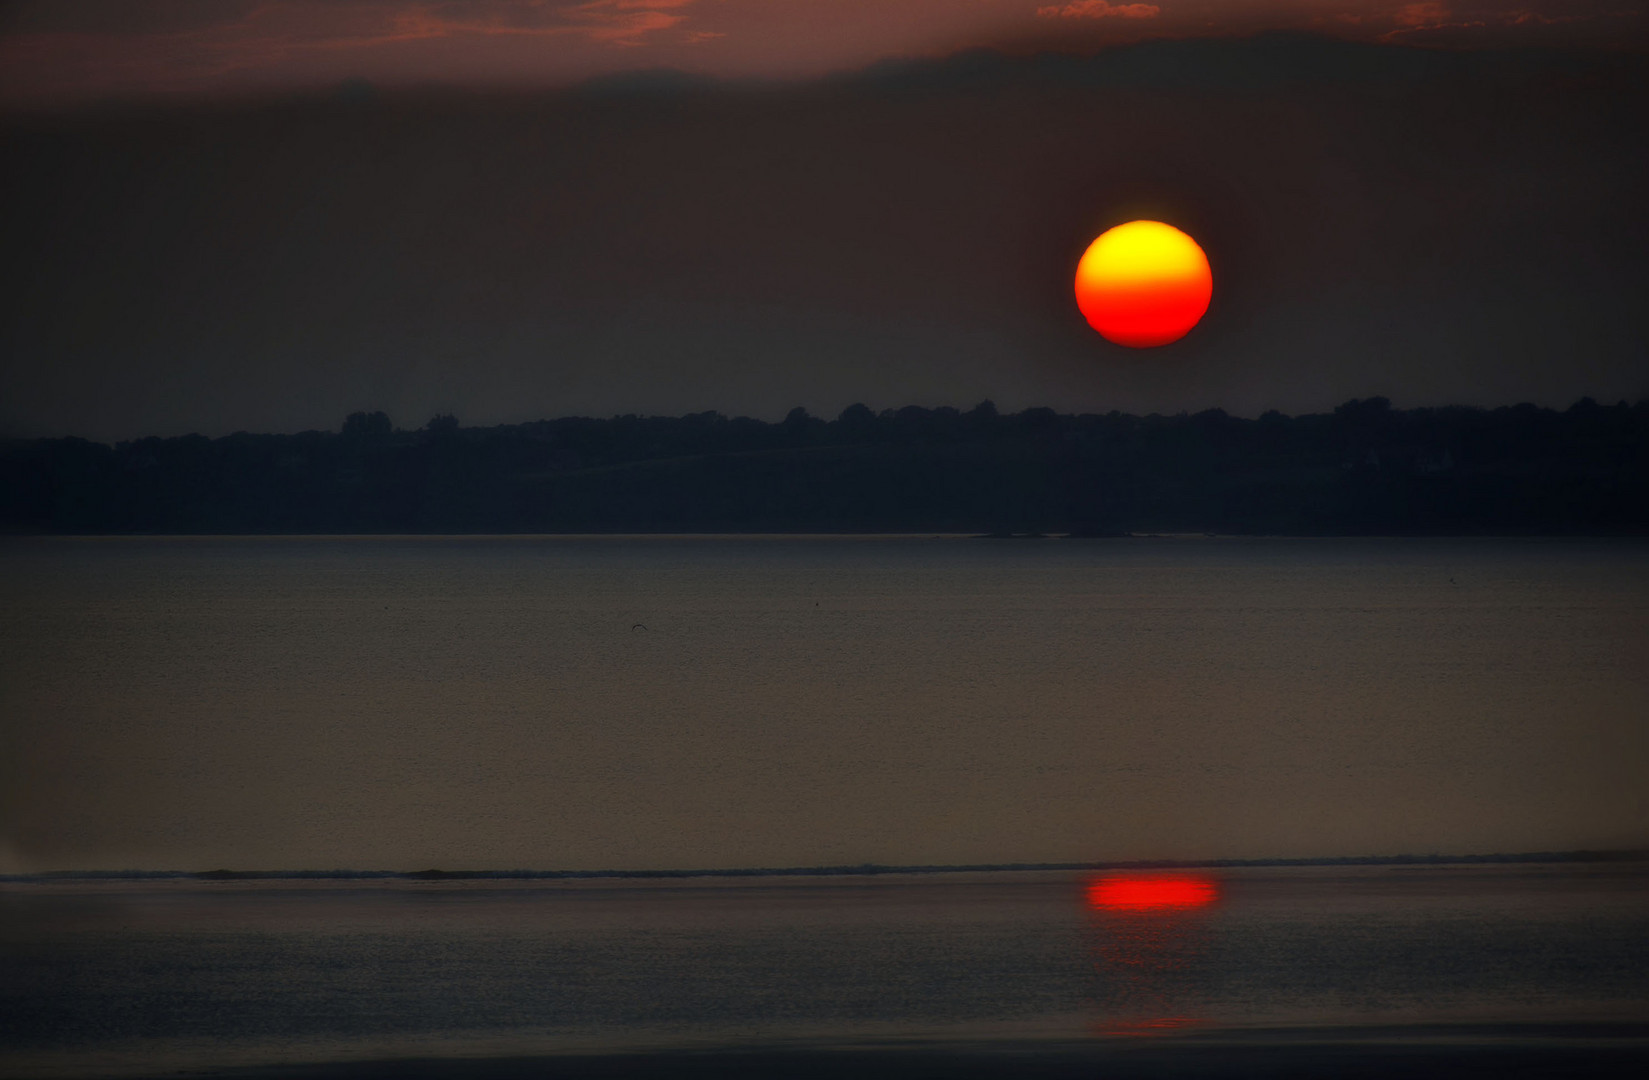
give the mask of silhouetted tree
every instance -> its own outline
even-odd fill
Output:
[[[861,403],[855,403],[847,407],[840,413],[836,422],[840,429],[852,436],[861,437],[873,433],[877,426],[877,418],[868,407]]]
[[[911,406],[877,416],[857,403],[829,424],[797,408],[778,424],[708,412],[682,417],[570,418],[469,430],[444,413],[415,432],[397,432],[385,413],[354,413],[340,433],[137,439],[110,447],[80,439],[0,440],[0,529],[63,532],[170,532],[746,530],[1193,531],[1292,533],[1649,533],[1649,401],[1605,407],[1586,399],[1561,412],[1534,406],[1397,410],[1377,398],[1346,403],[1329,414],[1238,419],[1214,408],[1191,416],[1063,415],[1037,407],[1003,418],[988,401],[967,412]]]
[[[351,414],[345,418],[342,428],[342,434],[347,438],[358,441],[375,440],[389,436],[393,431],[393,425],[389,416],[381,411],[369,412],[359,411]]]

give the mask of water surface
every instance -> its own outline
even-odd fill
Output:
[[[1126,1046],[1145,1041],[1244,1037],[1276,1043],[1288,1032],[1417,1030],[1485,1033],[1502,1043],[1563,1030],[1642,1034],[1649,1023],[1649,863],[1574,865],[1245,868],[1201,873],[1212,902],[1187,907],[1121,908],[1088,902],[1091,874],[1039,873],[631,882],[302,882],[14,883],[0,886],[0,1056],[14,1075],[160,1074],[208,1068],[424,1057],[452,1061],[687,1048],[947,1045],[987,1058],[1003,1045]]]
[[[1168,539],[1002,542],[952,538],[117,538],[6,541],[0,561],[0,868],[638,868],[1033,862],[1641,847],[1649,833],[1649,547],[1637,541]]]

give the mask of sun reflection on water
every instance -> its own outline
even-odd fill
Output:
[[[1215,902],[1218,896],[1217,886],[1212,878],[1186,875],[1117,875],[1098,879],[1087,886],[1087,896],[1090,907],[1112,911],[1156,911],[1207,906]]]
[[[1159,1036],[1207,1022],[1187,1012],[1184,996],[1186,982],[1202,956],[1209,910],[1219,901],[1219,885],[1213,877],[1184,874],[1116,875],[1089,880],[1084,891],[1094,943],[1096,965],[1107,989],[1094,1032],[1105,1037],[1134,1038]]]

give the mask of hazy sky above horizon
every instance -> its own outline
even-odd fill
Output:
[[[1649,288],[1644,14],[1605,3],[1391,3],[1318,0],[1136,4],[910,0],[792,3],[749,0],[102,2],[12,3],[0,15],[0,232],[10,293],[0,331],[0,435],[138,436],[335,427],[348,411],[383,408],[407,428],[445,411],[472,425],[581,414],[719,412],[777,419],[796,404],[830,417],[848,404],[1050,406],[1062,411],[1317,411],[1377,393],[1404,407],[1649,397],[1642,297]],[[1070,296],[1075,260],[1100,230],[1137,216],[1168,220],[1198,237],[1215,268],[1214,302],[1203,324],[1174,346],[1137,352],[1108,345],[1087,329]]]

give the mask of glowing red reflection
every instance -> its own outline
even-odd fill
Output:
[[[1093,882],[1087,887],[1087,901],[1091,907],[1114,911],[1143,911],[1200,907],[1213,903],[1219,897],[1216,883],[1210,878],[1186,875],[1119,875],[1106,877]]]
[[[1134,1020],[1097,1023],[1093,1029],[1097,1035],[1119,1038],[1146,1038],[1170,1034],[1189,1028],[1205,1025],[1207,1021],[1199,1018],[1180,1016],[1166,1016]]]

